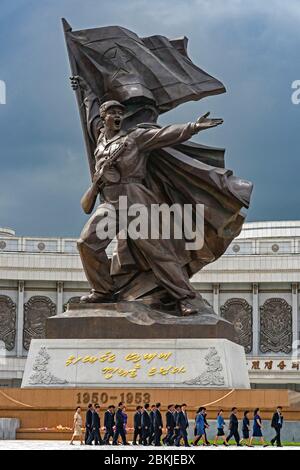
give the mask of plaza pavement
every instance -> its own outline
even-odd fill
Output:
[[[224,450],[228,451],[237,450],[247,451],[258,450],[266,451],[271,450],[275,450],[279,451],[284,450],[300,450],[300,447],[287,446],[282,448],[271,447],[264,448],[261,446],[256,446],[255,448],[237,447],[233,445],[225,449],[224,446],[214,447],[213,446],[205,447],[200,446],[187,448],[182,446],[180,448],[176,447],[158,447],[150,446],[146,447],[140,446],[82,446],[77,442],[72,446],[69,445],[69,441],[53,441],[23,440],[0,440],[0,451],[7,450],[79,450],[98,451],[105,450],[109,451],[128,450],[132,451],[133,450],[139,451],[140,450],[155,451],[159,452],[163,451],[166,452],[170,450],[175,450],[178,452],[187,450],[192,451],[199,451]]]

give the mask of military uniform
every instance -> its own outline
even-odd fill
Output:
[[[97,226],[108,212],[110,217],[115,217],[115,212],[109,209],[109,205],[116,210],[118,220],[122,215],[119,210],[119,196],[127,196],[127,205],[140,204],[148,208],[149,229],[151,225],[150,214],[151,205],[160,203],[154,191],[146,187],[144,180],[147,172],[147,161],[151,151],[160,148],[175,145],[190,139],[195,132],[195,124],[189,123],[182,125],[172,125],[161,128],[154,126],[143,127],[139,126],[127,132],[121,131],[110,140],[106,139],[104,132],[100,132],[95,152],[95,173],[103,172],[100,181],[102,198],[104,203],[100,205],[84,227],[78,242],[78,246],[86,276],[95,292],[101,295],[110,295],[114,290],[114,284],[110,269],[110,264],[105,251],[112,239],[108,238],[101,240],[97,235]],[[138,257],[140,261],[139,270],[152,270],[158,284],[163,287],[176,299],[192,298],[196,295],[189,282],[188,275],[181,266],[171,241],[164,239],[139,238],[134,240],[130,239],[130,243]],[[120,154],[110,167],[106,164],[119,148]]]

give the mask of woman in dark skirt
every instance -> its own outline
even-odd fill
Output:
[[[213,443],[214,446],[217,446],[217,441],[220,439],[222,439],[225,446],[228,446],[227,442],[226,444],[226,439],[224,430],[225,422],[223,416],[223,409],[219,410],[217,417],[217,434]]]
[[[262,420],[259,414],[260,411],[258,407],[254,412],[253,428],[253,432],[252,437],[251,437],[249,446],[252,447],[254,447],[252,445],[253,439],[257,438],[260,439],[260,440],[264,447],[267,447],[267,443],[266,445],[262,432]]]
[[[193,444],[193,446],[197,446],[200,440],[202,439],[203,445],[204,446],[206,446],[205,431],[205,419],[204,417],[205,409],[204,407],[200,407],[196,416],[195,429],[195,438]]]
[[[240,442],[241,443],[243,442],[241,441],[246,441],[246,446],[248,446],[251,444],[249,443],[250,437],[250,421],[248,416],[249,414],[249,410],[247,410],[244,412],[244,416],[242,424],[242,434],[243,436]]]

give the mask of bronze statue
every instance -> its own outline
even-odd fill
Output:
[[[124,28],[111,27],[73,32],[68,24],[63,21],[73,75],[70,80],[78,98],[92,177],[92,184],[81,200],[85,213],[91,213],[100,193],[101,202],[83,229],[78,246],[86,276],[92,288],[91,294],[80,299],[85,303],[98,303],[125,300],[144,302],[154,308],[187,316],[209,309],[190,284],[189,278],[204,266],[220,257],[240,231],[244,220],[241,209],[248,206],[252,189],[251,183],[234,176],[231,171],[224,168],[224,151],[186,141],[199,131],[223,124],[221,119],[209,119],[209,112],[193,123],[161,127],[156,124],[157,117],[162,113],[186,101],[226,91],[222,83],[207,74],[192,63],[187,54],[187,39],[170,41],[160,35],[142,39]],[[121,216],[119,202],[121,196],[127,196],[128,205],[140,204],[147,208],[154,204],[204,204],[204,244],[197,250],[186,250],[185,239],[123,238],[117,230],[117,250],[110,261],[105,251],[112,239],[99,239],[97,229],[107,211],[107,206],[112,208],[118,224]]]

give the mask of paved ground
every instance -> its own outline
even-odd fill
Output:
[[[3,450],[86,450],[90,451],[101,450],[115,451],[118,450],[140,450],[155,451],[159,452],[163,450],[165,451],[172,450],[182,451],[187,450],[197,451],[220,450],[224,450],[224,446],[214,447],[192,447],[188,449],[184,447],[156,447],[150,446],[146,448],[142,446],[80,446],[80,444],[76,442],[74,446],[70,446],[68,441],[32,441],[24,440],[6,441],[0,440],[0,451]],[[263,448],[258,445],[255,449],[265,451],[272,450],[274,449],[279,451],[284,450],[300,450],[300,447],[284,447],[280,449],[272,448],[273,447]],[[231,446],[226,449],[227,451],[240,449],[250,451],[254,449],[246,447],[238,448],[235,446]]]

